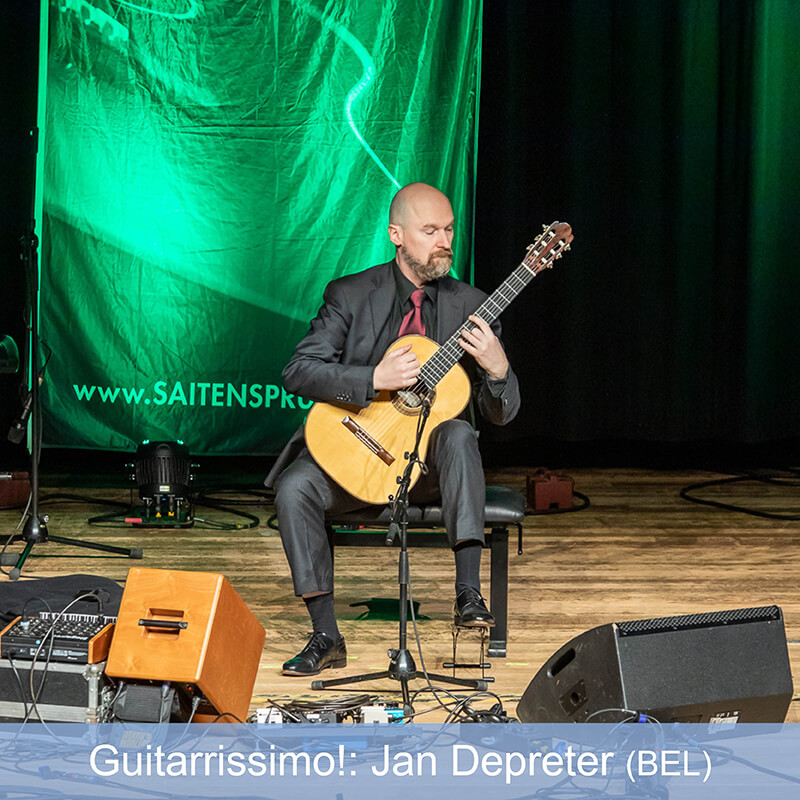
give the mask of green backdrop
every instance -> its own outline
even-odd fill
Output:
[[[280,372],[320,303],[323,287],[331,278],[388,260],[393,253],[386,234],[388,203],[398,186],[416,179],[434,183],[450,194],[458,218],[454,268],[461,277],[470,275],[481,28],[481,0],[398,2],[391,0],[140,0],[64,0],[50,7],[44,151],[41,331],[52,353],[43,390],[45,445],[129,450],[144,438],[183,439],[194,453],[276,453],[311,405],[282,391]]]

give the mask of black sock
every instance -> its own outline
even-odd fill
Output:
[[[323,632],[335,641],[339,638],[340,634],[335,617],[334,606],[334,596],[332,592],[307,598],[303,598],[310,616],[314,632]]]
[[[459,543],[453,548],[455,557],[456,573],[455,589],[457,595],[466,588],[471,587],[480,592],[480,568],[482,544],[477,540],[466,540]]]

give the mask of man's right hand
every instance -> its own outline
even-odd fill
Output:
[[[413,345],[406,345],[386,353],[380,363],[375,367],[373,375],[373,386],[376,391],[388,390],[392,391],[413,386],[421,370],[421,364],[411,349]]]

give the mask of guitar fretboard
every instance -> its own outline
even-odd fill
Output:
[[[522,262],[511,274],[473,314],[491,325],[537,274]],[[461,358],[466,353],[458,342],[462,332],[478,326],[468,319],[459,327],[429,360],[421,368],[420,378],[428,388],[433,388]]]
[[[553,222],[541,235],[530,249],[525,258],[501,285],[481,305],[473,314],[491,325],[541,270],[551,265],[554,260],[561,257],[562,251],[568,249],[573,237],[570,226],[564,223]],[[421,368],[419,382],[415,389],[433,389],[465,353],[459,342],[462,332],[476,328],[477,324],[467,319]]]

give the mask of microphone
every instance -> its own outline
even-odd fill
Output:
[[[400,531],[399,525],[395,522],[391,522],[388,527],[387,535],[385,539],[385,546],[392,546],[396,537]]]
[[[25,436],[28,421],[32,412],[33,404],[33,394],[31,389],[27,389],[23,398],[22,410],[20,416],[12,422],[11,426],[8,433],[8,440],[15,444],[20,444]],[[37,376],[39,386],[41,386],[44,376],[44,372],[47,365],[46,362]]]
[[[23,403],[22,411],[19,417],[13,421],[8,433],[8,440],[15,444],[20,444],[25,436],[26,429],[28,420],[32,411],[33,397],[31,390],[27,390]]]

